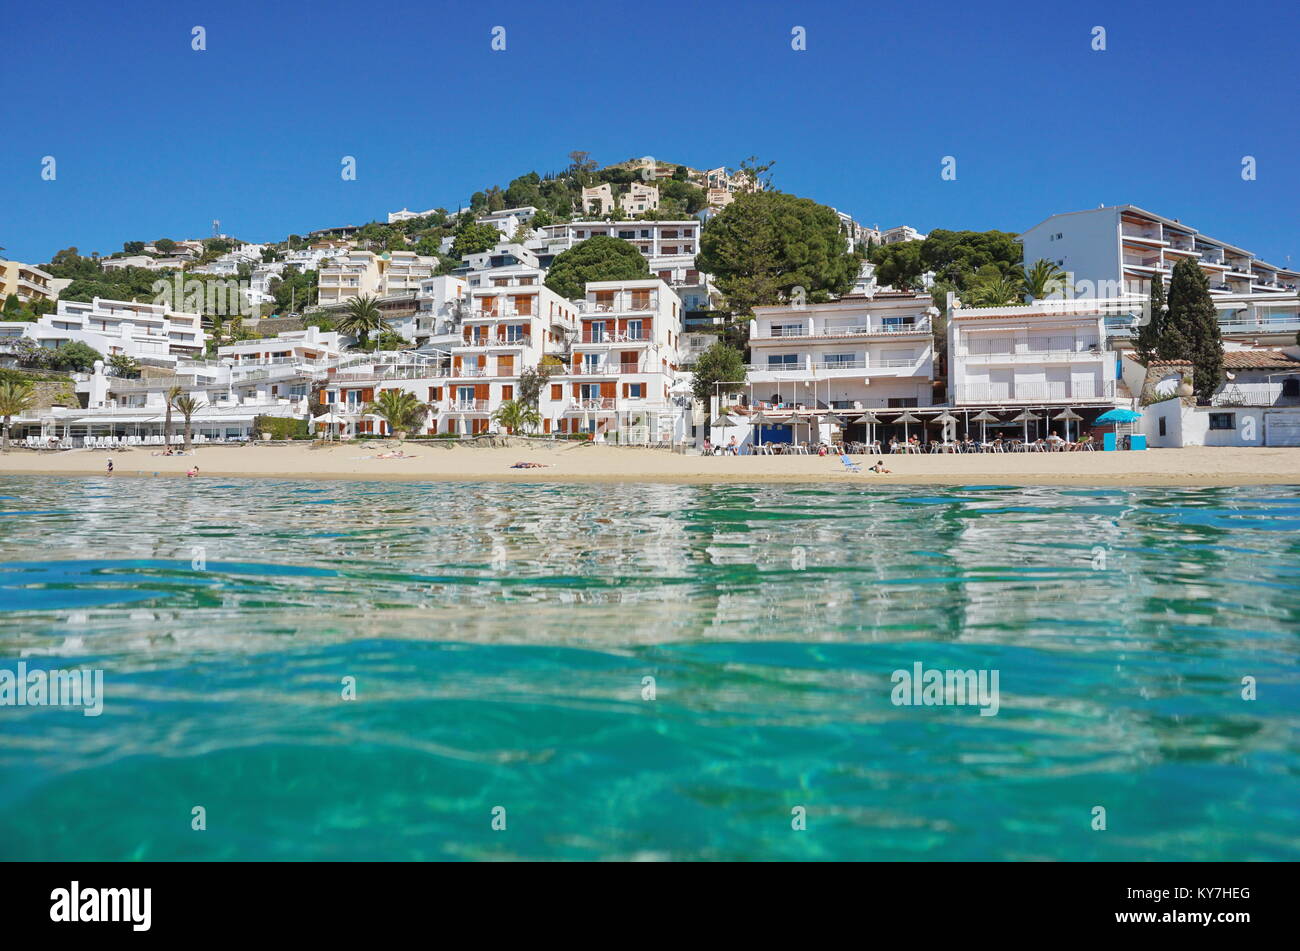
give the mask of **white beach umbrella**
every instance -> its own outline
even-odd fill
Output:
[[[904,442],[909,441],[909,431],[908,427],[910,423],[919,423],[920,419],[912,414],[905,412],[894,420],[895,423],[902,422],[905,428],[905,437]]]
[[[1065,422],[1066,440],[1069,441],[1070,433],[1069,423],[1073,421],[1080,421],[1084,418],[1073,412],[1072,408],[1067,408],[1057,415],[1052,419]]]
[[[1024,428],[1024,441],[1027,445],[1029,441],[1028,436],[1028,421],[1032,420],[1037,421],[1037,416],[1028,410],[1024,410],[1018,415],[1011,420],[1023,422]]]
[[[981,422],[981,443],[987,443],[986,427],[989,422],[1000,422],[998,417],[986,410],[976,415],[972,420]]]

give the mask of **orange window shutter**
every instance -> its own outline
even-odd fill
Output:
[[[548,417],[543,420],[543,432],[548,435],[551,431],[551,421]]]
[[[513,385],[504,385],[502,388],[502,400],[509,401],[513,400]]]
[[[551,384],[551,400],[561,400],[563,397],[562,384]]]
[[[475,400],[489,400],[489,384],[476,384],[474,388],[475,390]]]
[[[622,386],[623,390],[622,394],[625,399],[629,397],[630,384],[624,382]]]
[[[616,385],[613,381],[601,382],[600,389],[601,397],[605,399],[611,399],[615,397],[616,393],[615,387]]]
[[[572,383],[572,394],[575,398],[579,397],[581,392],[580,388],[580,384],[576,383]]]

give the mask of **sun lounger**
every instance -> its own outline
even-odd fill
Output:
[[[840,460],[844,469],[853,472],[861,472],[861,468],[859,464],[853,462],[847,454],[841,454]]]

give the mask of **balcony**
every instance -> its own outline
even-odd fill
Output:
[[[928,316],[903,323],[886,323],[878,321],[855,325],[807,328],[806,326],[770,326],[766,328],[759,328],[752,339],[771,339],[793,337],[802,337],[806,338],[918,334],[931,332],[931,323]]]
[[[1231,384],[1225,385],[1211,397],[1211,406],[1269,407],[1280,406],[1300,406],[1300,391],[1292,380],[1290,392],[1284,392],[1287,388],[1287,384],[1280,381]]]
[[[1114,402],[1115,381],[1107,381],[1099,385],[1075,385],[1061,381],[1057,382],[1020,384],[1002,383],[960,385],[955,388],[956,404],[992,404],[1059,403]]]
[[[573,398],[569,402],[569,410],[588,412],[613,412],[617,406],[614,398],[593,398],[589,399]]]
[[[530,347],[532,342],[530,334],[511,337],[505,336],[497,336],[493,337],[476,335],[466,339],[459,345],[459,349],[484,349],[522,347]]]
[[[578,368],[573,370],[569,375],[578,376],[631,374],[651,372],[655,371],[641,369],[637,363],[598,363],[596,364],[583,364]]]
[[[485,377],[490,375],[486,367],[468,366],[463,366],[459,368],[453,368],[448,375],[458,378],[478,378]]]
[[[842,371],[854,375],[861,375],[864,371],[887,370],[915,370],[932,357],[928,351],[923,356],[913,359],[862,359],[827,362],[814,362],[807,360],[796,363],[772,364],[748,364],[747,369],[750,374],[787,374],[804,378],[826,378]]]
[[[613,332],[583,331],[580,343],[588,344],[635,343],[648,342],[651,336],[644,331],[634,332]]]
[[[1158,225],[1143,225],[1127,222],[1121,222],[1121,236],[1125,239],[1131,239],[1160,244],[1165,243],[1163,239]]]
[[[485,413],[489,412],[490,401],[473,399],[471,400],[454,400],[448,401],[442,411],[451,414],[478,413]]]
[[[991,363],[1053,363],[1102,360],[1112,356],[1095,347],[1087,350],[1023,350],[1011,352],[981,353],[972,353],[964,348],[956,348],[955,355],[961,357],[968,363],[986,364]]]

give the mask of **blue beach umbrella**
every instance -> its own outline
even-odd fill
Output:
[[[1117,408],[1104,413],[1097,417],[1095,423],[1131,423],[1136,421],[1141,418],[1142,414],[1129,409]]]

